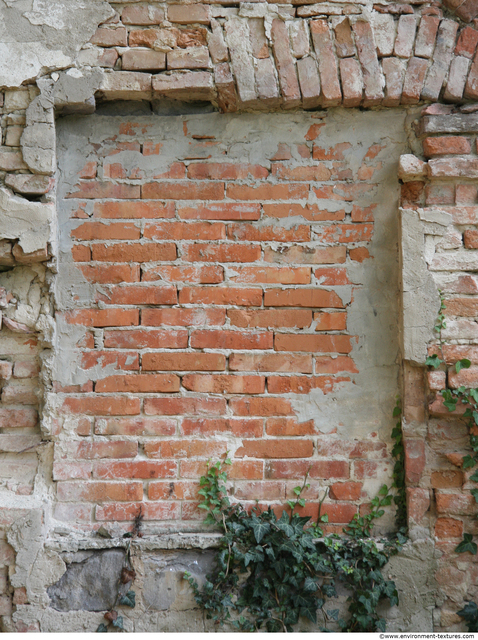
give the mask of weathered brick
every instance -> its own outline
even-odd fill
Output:
[[[233,112],[237,111],[238,99],[234,80],[229,63],[224,62],[215,66],[214,73],[214,78],[217,91],[218,107],[224,112]]]
[[[425,444],[423,440],[418,440],[404,439],[405,455],[405,471],[407,482],[410,483],[415,484],[419,482],[426,464],[425,448]]]
[[[225,356],[221,354],[199,353],[145,353],[142,357],[142,368],[146,371],[221,371],[225,369]]]
[[[358,482],[337,482],[332,484],[329,490],[329,497],[335,500],[348,501],[355,501],[360,499],[362,492],[362,483]]]
[[[232,353],[229,358],[229,367],[231,371],[270,372],[274,372],[278,371],[285,372],[291,372],[312,373],[312,360],[311,356],[300,356],[289,354],[285,355],[279,354],[250,354]]]
[[[141,513],[145,521],[157,520],[175,520],[180,518],[180,504],[175,502],[153,502],[155,503],[144,502],[140,503],[134,502],[132,503],[108,504],[101,506],[97,506],[95,510],[95,516],[97,521],[132,521]]]
[[[237,288],[231,287],[224,288],[204,287],[183,287],[179,293],[179,304],[223,305],[250,306],[260,306],[262,303],[262,289]]]
[[[311,457],[313,453],[313,443],[309,440],[302,440],[298,439],[292,440],[280,440],[269,439],[265,440],[247,440],[243,441],[243,446],[236,451],[236,457],[240,458],[245,457],[266,458],[304,458]]]
[[[171,4],[168,8],[168,19],[170,22],[184,24],[196,23],[201,24],[209,24],[211,17],[211,11],[209,6],[201,4],[178,5]]]
[[[95,425],[95,433],[98,435],[117,435],[140,436],[144,435],[173,436],[176,432],[176,420],[168,418],[158,418],[141,417],[137,418],[119,418],[97,419]]]
[[[478,31],[475,29],[470,27],[466,27],[461,30],[455,49],[454,55],[463,56],[469,59],[473,59],[478,43]]]
[[[121,20],[123,24],[144,26],[160,24],[164,21],[165,17],[164,11],[162,8],[151,5],[144,6],[138,5],[128,5],[123,8],[121,15]]]
[[[438,32],[436,45],[432,64],[428,72],[426,81],[423,89],[421,93],[421,98],[429,100],[437,100],[441,91],[452,57],[455,44],[458,25],[455,21],[445,19],[441,21]]]
[[[294,418],[268,418],[266,421],[266,433],[270,436],[298,436],[315,435],[316,431],[314,421],[310,420],[305,422],[299,422]]]
[[[264,251],[264,260],[267,262],[304,264],[326,264],[343,263],[346,259],[346,251],[345,247],[325,247],[311,248],[298,245],[286,247],[278,249],[270,247],[266,247]]]
[[[445,101],[452,102],[457,102],[461,101],[467,78],[470,65],[470,60],[463,56],[457,56],[452,61],[450,66],[447,85],[443,96]]]
[[[168,70],[183,69],[195,69],[208,68],[210,64],[209,51],[207,47],[193,47],[189,49],[176,49],[167,53],[167,66]]]
[[[426,59],[415,57],[411,57],[408,64],[404,79],[401,102],[403,104],[416,104],[419,102],[423,87],[426,73],[428,67],[428,63]]]
[[[441,539],[461,539],[463,536],[464,526],[463,521],[452,518],[441,517],[436,520],[435,527],[435,534],[436,538]]]
[[[139,325],[139,311],[136,309],[121,309],[79,309],[65,313],[65,318],[69,324],[78,324],[88,326],[101,327]]]
[[[228,433],[234,436],[243,438],[260,437],[263,435],[263,418],[245,419],[236,418],[224,419],[206,419],[186,418],[182,420],[181,429],[181,433],[186,436],[213,436],[219,434]],[[192,378],[208,378],[208,376],[189,376]],[[244,379],[241,375],[238,379]]]
[[[214,86],[212,74],[206,71],[203,72],[173,73],[169,75],[159,74],[152,77],[152,85],[153,95],[164,96],[174,99],[188,101],[208,101],[216,97],[216,92]],[[165,197],[177,198],[173,195]],[[155,198],[154,192],[150,197]]]
[[[282,334],[276,334],[274,342],[275,349],[278,351],[309,351],[321,353],[350,353],[352,349],[352,337],[344,335],[327,335],[323,334],[319,335],[303,334],[304,335]]]
[[[440,20],[438,17],[425,15],[421,17],[421,18],[415,44],[415,55],[422,58],[432,58],[435,46],[436,36]]]
[[[312,312],[308,310],[275,310],[228,310],[227,315],[231,325],[244,328],[263,327],[294,327],[301,328],[308,327],[312,321]]]
[[[264,306],[285,307],[289,306],[298,307],[310,307],[315,308],[322,307],[343,308],[343,303],[339,296],[333,291],[329,291],[322,289],[295,289],[285,289],[281,290],[275,289],[268,289],[264,294]]]
[[[415,15],[403,15],[399,18],[394,50],[394,55],[403,58],[410,58],[412,55],[413,48],[417,26],[417,21]]]
[[[149,326],[171,325],[172,326],[219,326],[225,324],[226,315],[226,311],[219,309],[144,309],[142,312],[142,324]]]
[[[276,63],[282,95],[283,103],[286,108],[292,108],[299,105],[301,97],[295,64],[290,51],[287,27],[283,21],[277,18],[272,21],[271,34],[272,46]]]
[[[254,68],[251,62],[248,44],[250,40],[248,21],[238,17],[233,17],[228,19],[225,25],[225,36],[229,51],[239,99],[244,107],[251,107],[257,105],[257,96],[255,88],[255,81]]]
[[[115,397],[105,396],[87,396],[82,398],[69,397],[64,400],[62,407],[62,413],[67,413],[93,415],[135,415],[140,413],[140,398],[134,398]]]
[[[356,107],[360,105],[362,100],[364,86],[362,70],[358,62],[353,58],[344,58],[339,61],[343,98],[343,107]]]
[[[317,62],[312,57],[308,56],[297,61],[297,70],[300,89],[302,96],[302,105],[304,109],[309,109],[317,107],[321,104],[321,89],[320,80],[318,72]]]
[[[152,202],[143,202],[134,200],[127,202],[94,202],[94,217],[110,219],[127,218],[138,219],[165,218],[171,218],[175,216],[175,210],[174,203],[165,203],[156,201]]]
[[[146,51],[134,49],[126,50],[122,55],[122,69],[134,71],[158,71],[166,68],[166,57],[165,53],[156,51]]]
[[[156,329],[136,329],[131,331],[111,330],[105,332],[104,339],[104,344],[106,348],[132,349],[161,349],[168,348],[172,349],[181,348],[186,348],[188,343],[188,332],[184,330]]]
[[[424,489],[407,487],[406,492],[406,501],[408,518],[412,523],[419,524],[421,523],[430,506],[430,495],[428,490]]]
[[[225,413],[226,405],[226,401],[221,398],[180,397],[166,397],[164,398],[146,398],[144,401],[144,411],[145,415],[181,415],[185,414],[220,415]]]
[[[162,393],[179,391],[180,387],[180,380],[178,376],[170,374],[143,374],[137,375],[118,375],[105,378],[97,382],[94,389],[98,393],[118,392],[141,393]]]
[[[230,262],[239,263],[255,262],[261,258],[261,246],[252,244],[248,245],[242,244],[238,245],[230,244],[217,244],[195,243],[184,248],[183,255],[183,260],[195,262],[197,261],[201,262],[226,263]]]
[[[385,79],[385,96],[382,102],[383,106],[393,107],[399,105],[401,100],[404,75],[405,72],[403,62],[398,58],[390,57],[382,59],[382,68]]]
[[[342,97],[338,74],[337,61],[333,50],[331,34],[326,20],[316,20],[310,22],[310,30],[315,51],[317,55],[322,94],[322,102],[323,106],[336,106],[340,104]]]
[[[466,154],[471,153],[471,144],[468,138],[461,136],[439,136],[437,137],[428,137],[423,140],[423,150],[426,157],[432,157],[437,155],[460,154]]]
[[[104,47],[117,46],[127,46],[127,30],[123,27],[115,28],[99,27],[90,40],[91,43]]]
[[[362,66],[364,89],[364,106],[371,106],[380,104],[384,96],[382,88],[382,73],[378,62],[372,29],[369,21],[361,20],[357,20],[353,26],[358,54],[359,59]],[[394,48],[397,49],[397,42]]]
[[[291,415],[293,412],[289,401],[285,399],[276,397],[269,397],[255,398],[234,398],[229,401],[229,406],[233,415],[246,416],[272,416]],[[296,457],[294,456],[286,456],[289,457]],[[309,444],[312,445],[311,441]]]

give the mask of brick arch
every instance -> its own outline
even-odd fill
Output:
[[[190,100],[208,100],[218,105],[221,110],[314,108],[331,106],[358,107],[396,106],[439,101],[454,103],[478,99],[478,61],[474,60],[478,38],[478,31],[456,19],[444,17],[438,7],[415,8],[410,5],[374,5],[374,9],[365,13],[355,4],[342,10],[332,5],[302,5],[298,2],[292,6],[241,5],[233,12],[215,5],[172,5],[146,16],[144,8],[130,5],[122,9],[121,22],[101,26],[90,41],[103,51],[91,49],[81,52],[79,60],[96,57],[99,66],[121,68],[104,74],[98,96],[108,99],[119,97]],[[112,46],[129,47],[121,50],[121,62],[113,54]],[[456,9],[459,19],[466,8],[465,3]],[[161,27],[165,17],[171,26]],[[471,21],[472,11],[468,6],[467,15]]]

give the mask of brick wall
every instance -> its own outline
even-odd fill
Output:
[[[366,328],[371,311],[361,297],[377,298],[378,322],[387,325],[394,288],[393,268],[379,277],[382,264],[396,262],[394,198],[398,192],[396,179],[389,182],[387,161],[403,148],[383,126],[366,140],[352,132],[365,119],[352,119],[350,129],[336,137],[338,122],[319,115],[249,117],[244,131],[237,117],[218,120],[216,116],[126,120],[104,117],[95,119],[81,161],[69,149],[72,138],[61,139],[64,172],[61,250],[65,253],[57,287],[70,286],[69,303],[57,317],[65,338],[57,354],[74,377],[54,383],[59,410],[53,471],[57,496],[56,517],[98,527],[105,521],[131,521],[142,504],[146,520],[174,526],[197,526],[204,515],[198,508],[198,482],[208,459],[217,460],[230,450],[233,461],[230,475],[235,498],[282,506],[309,469],[313,483],[305,512],[317,518],[319,493],[330,490],[322,509],[336,530],[366,506],[378,483],[390,480],[390,411],[398,385],[395,360],[398,330],[390,337],[385,327]],[[384,407],[369,406],[360,352],[373,353],[382,340],[392,344],[389,360],[382,354],[383,370],[374,393],[386,398]],[[335,403],[347,413],[346,396],[354,386],[361,390],[354,409],[360,418],[335,422],[329,412]],[[355,299],[355,314],[364,314],[362,325],[347,316]],[[377,278],[390,282],[391,291],[384,295],[377,286]],[[299,408],[309,402],[311,414],[307,420]],[[72,137],[85,124],[72,121]],[[378,244],[375,248],[375,219],[378,215]],[[386,189],[390,203],[379,205]],[[379,371],[368,365],[368,379]]]

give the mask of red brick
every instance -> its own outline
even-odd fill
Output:
[[[188,245],[183,248],[183,260],[187,261],[214,262],[224,263],[225,262],[253,262],[261,259],[261,248],[259,245],[229,244],[215,244],[197,243],[192,245]]]
[[[428,137],[423,140],[423,149],[425,157],[430,157],[451,154],[467,154],[471,153],[471,146],[470,141],[468,138],[461,136],[438,136],[436,137]]]
[[[367,248],[363,247],[357,247],[359,248],[350,249],[349,254],[350,259],[354,261],[356,261],[360,263],[369,258],[370,256],[369,251]]]
[[[225,413],[226,409],[226,401],[221,398],[172,397],[170,398],[146,398],[144,401],[144,411],[145,415],[180,415],[187,414],[220,415]]]
[[[91,478],[92,470],[92,462],[74,462],[70,461],[66,462],[60,462],[54,461],[53,466],[53,479],[56,481],[60,480],[81,479],[85,479],[87,480]]]
[[[235,460],[228,469],[228,475],[229,479],[263,479],[263,461],[252,460],[252,461],[242,461]],[[198,478],[206,473],[206,461],[200,461],[184,460],[180,462],[180,477],[185,478]]]
[[[143,496],[143,485],[139,482],[131,483],[101,482],[57,482],[57,497],[59,501],[79,501],[83,500],[95,502],[141,500]]]
[[[209,375],[199,375],[193,374],[184,376],[182,380],[183,387],[191,391],[204,393],[247,394],[255,394],[264,393],[265,385],[265,378],[257,376]]]
[[[423,440],[415,440],[407,439],[404,440],[405,454],[405,473],[407,482],[415,484],[419,482],[426,464],[425,449],[425,444]]]
[[[192,23],[205,24],[210,24],[211,10],[208,5],[198,4],[180,5],[182,4],[173,4],[168,6],[168,21],[175,23],[188,24]]]
[[[145,238],[163,241],[164,240],[219,240],[226,237],[225,228],[225,224],[204,222],[194,223],[172,222],[159,222],[155,223],[147,223],[142,234]]]
[[[346,323],[347,317],[345,313],[330,313],[325,312],[321,313],[314,313],[314,322],[316,322],[315,331],[346,330]]]
[[[176,245],[172,243],[156,244],[158,243],[145,243],[147,244],[133,243],[129,244],[123,243],[118,243],[114,244],[94,244],[92,247],[92,259],[97,261],[120,262],[133,262],[168,261],[175,260],[177,255],[176,249]]]
[[[280,499],[284,499],[286,496],[285,482],[276,482],[266,481],[264,482],[236,483],[234,493],[234,497],[239,500],[264,500],[268,501]]]
[[[77,398],[71,397],[64,400],[62,407],[62,412],[67,413],[93,415],[135,415],[140,413],[140,398],[134,398],[112,397],[106,396],[102,397],[88,396],[89,397]]]
[[[236,309],[226,311],[231,325],[244,328],[263,327],[293,327],[302,328],[310,326],[312,319],[312,312],[308,310],[280,310],[276,309],[272,310],[237,310]]]
[[[161,371],[220,371],[225,369],[226,358],[223,354],[200,353],[145,353],[142,357],[142,368],[146,371],[150,370]]]
[[[337,62],[332,43],[332,39],[328,24],[326,20],[322,20],[310,21],[310,29],[315,51],[317,55],[320,76],[322,87],[322,103],[324,107],[331,106],[336,106],[341,103],[342,95],[338,75]]]
[[[258,220],[260,217],[260,204],[248,203],[209,203],[191,207],[178,207],[178,216],[183,219],[196,219],[219,220]]]
[[[322,209],[316,204],[308,204],[304,205],[295,203],[277,203],[273,204],[263,204],[264,216],[275,218],[287,218],[296,216],[300,216],[308,220],[313,221],[342,220],[345,218],[345,210],[329,211]]]
[[[217,183],[171,182],[151,182],[143,185],[141,189],[141,197],[145,199],[160,199],[183,200],[222,200],[224,197],[224,183]]]
[[[240,241],[253,241],[262,242],[267,241],[290,242],[300,242],[310,240],[310,227],[307,225],[297,225],[290,229],[282,228],[276,224],[268,227],[262,226],[259,228],[247,223],[229,224],[227,232],[228,239]]]
[[[191,348],[206,349],[270,349],[273,347],[273,334],[268,332],[254,333],[250,333],[239,331],[228,331],[224,330],[208,331],[198,331],[192,332],[190,344]]]
[[[121,461],[95,462],[93,468],[93,477],[100,479],[118,479],[122,478],[133,479],[168,478],[175,478],[177,475],[177,463],[170,461],[163,461],[159,462],[144,460],[138,461]]]
[[[343,335],[309,335],[276,334],[275,339],[275,349],[278,351],[286,351],[321,352],[350,353],[352,350],[352,337]]]
[[[188,339],[188,332],[185,330],[161,330],[138,330],[127,331],[113,330],[105,332],[104,343],[106,348],[128,348],[137,349],[150,348],[154,349],[165,348],[173,349],[187,347]]]
[[[96,393],[113,392],[150,393],[157,393],[174,392],[180,390],[180,380],[178,376],[171,374],[136,374],[131,375],[121,375],[111,376],[98,381],[95,387]]]
[[[314,273],[316,278],[317,278],[318,284],[325,286],[335,286],[351,284],[347,276],[347,272],[346,268],[334,267],[336,268],[322,268],[316,269]]]
[[[229,401],[229,406],[234,415],[245,416],[271,416],[292,415],[293,413],[289,400],[275,397],[268,397],[256,398],[234,398]]]
[[[113,365],[113,368],[125,370],[139,370],[139,358],[137,353],[133,352],[125,352],[99,351],[82,352],[80,365],[82,369],[87,370],[97,366],[104,367]]]
[[[248,306],[260,306],[262,303],[262,289],[237,288],[231,287],[218,288],[210,287],[183,287],[179,293],[179,304],[225,305]]]
[[[157,41],[164,41],[167,36],[172,45],[173,44],[177,43],[177,29],[161,29],[151,28],[149,29],[129,29],[129,47],[143,47],[154,48]],[[125,133],[124,130],[120,129],[120,133]],[[128,136],[133,134],[127,132]]]
[[[291,306],[294,307],[307,307],[318,308],[322,307],[343,308],[343,303],[339,296],[333,291],[329,291],[321,289],[303,289],[268,289],[264,294],[264,306],[283,307]]]
[[[343,263],[346,259],[346,251],[345,247],[319,247],[313,249],[299,245],[288,247],[282,247],[278,249],[267,247],[264,250],[264,260],[268,262],[306,264],[324,264]]]
[[[424,58],[432,58],[437,32],[440,21],[438,17],[422,15],[415,44],[415,55]]]
[[[443,356],[447,363],[450,364],[454,363],[461,359],[466,358],[470,360],[474,364],[478,364],[478,347],[470,345],[443,345]],[[432,355],[437,350],[435,349],[428,355]]]
[[[290,108],[300,105],[301,94],[297,77],[297,73],[293,58],[290,50],[287,26],[281,19],[277,18],[272,20],[271,31],[271,36],[272,48],[275,60],[283,101],[285,108]]]
[[[462,521],[453,518],[449,518],[441,517],[436,520],[435,527],[435,534],[436,538],[441,539],[462,539],[464,530],[464,525]]]
[[[107,304],[132,305],[173,305],[177,303],[177,292],[176,287],[139,285],[128,285],[124,286],[110,286],[107,293],[99,294],[96,297]]]
[[[117,46],[127,46],[127,32],[124,27],[114,28],[105,28],[99,27],[90,40],[91,43],[104,47]]]
[[[456,470],[448,470],[444,471],[436,471],[431,474],[431,486],[436,489],[447,488],[461,488],[463,484],[463,472]]]
[[[312,358],[310,355],[302,356],[298,356],[290,354],[285,355],[281,354],[250,354],[232,353],[229,358],[229,367],[231,371],[270,372],[289,372],[312,373]]]
[[[112,504],[101,506],[97,506],[95,512],[96,521],[132,521],[141,513],[144,520],[149,521],[155,520],[164,521],[179,519],[180,515],[180,503],[163,503],[159,502],[153,503],[144,502],[140,503]]]
[[[470,27],[466,27],[461,30],[455,49],[455,55],[459,56],[463,56],[467,58],[472,59],[475,53],[478,42],[478,31]]]
[[[169,282],[185,283],[214,284],[220,283],[224,281],[224,267],[219,265],[203,266],[196,265],[192,266],[149,265],[144,265],[142,273],[142,281],[154,281],[159,280]]]
[[[299,422],[294,418],[268,418],[266,421],[266,434],[272,436],[296,436],[315,435],[316,431],[314,421],[310,420],[305,422]]]
[[[313,443],[309,440],[278,440],[269,439],[265,440],[243,440],[243,446],[236,451],[235,456],[239,458],[243,457],[268,458],[300,458],[311,457],[313,454]]]
[[[454,389],[464,386],[468,388],[478,388],[478,366],[472,366],[467,369],[462,369],[458,374],[455,369],[450,369],[448,373],[449,381],[449,386]],[[465,357],[469,359],[467,354]]]
[[[294,393],[295,394],[308,394],[314,389],[320,388],[325,393],[329,393],[334,390],[335,385],[349,378],[333,378],[326,376],[315,377],[313,378],[302,376],[292,376],[288,377],[282,376],[280,377],[268,377],[267,382],[269,393],[280,394]]]
[[[143,309],[141,318],[143,325],[152,326],[168,325],[171,326],[218,326],[224,325],[226,317],[226,311],[221,309]]]
[[[144,446],[144,451],[147,456],[151,458],[179,458],[202,457],[208,458],[212,457],[216,459],[225,455],[227,448],[227,442],[196,440],[184,440],[160,441],[147,442]]]
[[[309,185],[298,183],[292,183],[290,184],[261,184],[252,186],[228,184],[226,188],[227,197],[236,200],[260,200],[258,201],[273,200],[308,199]]]
[[[382,459],[387,457],[387,449],[385,444],[381,442],[360,441],[354,445],[353,449],[348,454],[350,458],[359,458],[378,459]]]
[[[454,298],[446,301],[446,307],[445,314],[450,316],[473,317],[478,314],[478,299],[474,298]],[[465,231],[465,246],[469,243],[469,248],[473,248],[471,245],[474,244],[475,236],[470,234],[466,236],[469,231]]]
[[[346,504],[335,504],[323,503],[321,509],[321,515],[327,515],[329,523],[343,523],[348,524],[353,518],[357,514],[357,509],[354,505]]]
[[[78,324],[86,326],[102,327],[117,326],[130,326],[139,324],[139,311],[136,309],[78,309],[73,311],[69,311],[65,313],[65,319],[70,324]]]
[[[71,231],[71,236],[73,239],[86,241],[91,240],[135,240],[141,238],[141,229],[133,223],[108,223],[89,221],[82,224]]]
[[[81,265],[80,268],[85,278],[90,282],[102,284],[119,284],[125,282],[139,282],[140,278],[140,269],[139,265],[130,265],[124,264],[106,265],[102,264],[98,265]]]
[[[464,241],[465,248],[470,249],[474,249],[478,248],[478,231],[474,230],[465,230],[464,235],[463,237]]]
[[[358,242],[369,241],[373,238],[374,225],[358,224],[343,225],[332,225],[316,231],[316,238],[322,242],[331,243],[338,243]]]
[[[169,481],[171,482],[150,482],[148,488],[148,496],[149,500],[197,500],[202,499],[198,492],[201,486],[196,482]]]
[[[171,218],[175,216],[175,207],[174,203],[149,202],[133,201],[129,202],[95,202],[93,211],[95,217],[110,219],[127,218],[136,219]]]
[[[358,56],[362,67],[364,88],[364,106],[372,106],[380,104],[384,96],[382,88],[382,77],[381,68],[378,61],[372,28],[370,21],[362,19],[354,22],[352,27],[354,32]]]
[[[420,101],[420,97],[422,90],[428,65],[428,61],[426,59],[415,57],[410,57],[404,79],[401,101],[402,104],[416,104]]]
[[[163,52],[154,51],[132,49],[124,51],[122,55],[122,70],[141,71],[155,71],[164,70],[166,67],[166,56]]]
[[[477,504],[473,496],[467,493],[443,493],[440,491],[435,492],[437,514],[466,515],[476,515],[477,511]]]
[[[155,24],[159,24],[164,21],[165,15],[163,9],[153,5],[143,6],[133,6],[129,5],[124,7],[121,14],[121,20],[123,24],[139,25],[144,26]]]
[[[168,418],[153,418],[142,417],[138,418],[116,418],[96,420],[95,429],[95,434],[100,435],[128,435],[132,436],[153,435],[171,436],[176,434],[176,421]]]
[[[354,482],[346,482],[336,483],[332,484],[329,490],[329,497],[335,500],[347,500],[352,501],[359,500],[361,496],[362,490],[362,483]]]
[[[309,284],[311,281],[310,267],[300,267],[296,268],[290,267],[242,267],[237,272],[229,276],[229,280],[236,283],[243,283],[250,284],[259,283],[282,284]]]
[[[478,197],[478,186],[471,184],[457,184],[456,187],[455,198],[456,204],[469,204],[473,205],[476,204]]]
[[[80,180],[77,185],[78,190],[67,195],[66,198],[101,199],[111,198],[114,199],[135,199],[140,197],[141,186],[122,184],[117,184],[110,182],[88,181]]]
[[[89,247],[81,245],[73,245],[71,249],[72,259],[76,262],[89,262],[91,259],[91,250]]]
[[[198,163],[191,163],[188,168],[188,178],[193,179],[224,180],[246,180],[251,178],[258,179],[265,179],[269,177],[269,172],[267,168],[260,165],[256,165],[240,163]]]
[[[375,478],[377,477],[378,466],[377,462],[370,461],[356,460],[354,463],[354,474],[356,479]]]
[[[263,419],[204,419],[186,418],[182,420],[181,433],[186,436],[213,436],[217,434],[229,433],[234,436],[243,438],[260,437],[263,435]]]

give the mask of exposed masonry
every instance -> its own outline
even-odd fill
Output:
[[[477,385],[476,259],[477,187],[476,155],[478,70],[476,16],[478,8],[474,0],[436,4],[307,3],[175,4],[91,1],[87,7],[75,0],[35,1],[23,14],[9,2],[0,8],[2,139],[0,150],[0,264],[9,270],[0,275],[0,306],[3,311],[0,426],[1,469],[0,610],[3,630],[28,631],[93,630],[102,619],[101,611],[62,612],[49,606],[48,586],[58,599],[77,565],[102,550],[114,548],[128,523],[108,525],[115,539],[106,542],[74,532],[71,519],[87,517],[79,529],[98,528],[99,522],[90,520],[93,507],[66,502],[70,512],[64,525],[51,519],[57,483],[52,481],[53,441],[67,448],[84,441],[84,451],[119,440],[101,431],[118,418],[69,415],[60,419],[58,409],[64,402],[55,372],[56,331],[51,283],[57,266],[55,114],[91,113],[106,100],[135,100],[139,111],[174,112],[182,101],[208,102],[222,111],[316,109],[337,106],[389,107],[439,101],[459,106],[428,106],[418,124],[415,111],[406,124],[411,152],[401,157],[401,252],[403,292],[404,418],[409,519],[413,544],[388,567],[402,591],[402,609],[389,612],[389,628],[430,631],[464,629],[455,611],[478,594],[474,558],[452,553],[463,532],[474,532],[475,506],[461,462],[467,443],[462,421],[450,418],[434,395],[445,383]],[[138,630],[209,630],[181,588],[181,557],[161,555],[161,549],[206,549],[215,543],[210,537],[164,536],[140,543],[137,553],[141,605],[127,628]],[[449,365],[465,355],[474,362],[470,370],[433,372],[426,383],[423,367],[438,304],[437,287],[446,292],[448,320],[446,358]],[[343,520],[350,509],[366,508],[366,495],[353,494],[363,479],[331,479],[331,473],[314,471],[335,491],[331,504]],[[318,415],[307,416],[307,403],[295,403],[292,414],[262,417],[266,428],[308,428]],[[313,140],[304,140],[312,159],[277,148],[276,171],[284,171],[295,164],[319,166]],[[122,162],[108,175],[96,176],[97,166],[86,166],[83,182],[99,179],[119,189],[133,186],[135,177],[122,175]],[[365,490],[387,478],[360,445],[363,459],[330,453],[329,469],[351,457],[362,464],[364,474],[376,474]],[[179,375],[155,369],[156,383],[192,385],[203,382],[201,370]],[[100,349],[108,328],[92,327],[92,342],[81,349]],[[113,473],[122,459],[88,461],[86,465]],[[173,582],[147,583],[158,567],[167,567]],[[227,233],[254,226],[253,222],[218,221]],[[342,300],[344,311],[304,310],[318,316],[351,313],[353,307]],[[316,290],[339,288],[340,260],[331,281]],[[93,392],[87,387],[61,390],[76,399]],[[174,599],[155,601],[154,593],[173,589]],[[244,317],[244,307],[232,304],[228,317]],[[88,265],[89,258],[78,262],[90,277],[99,264]],[[94,375],[96,384],[109,385],[116,376]],[[55,467],[60,484],[73,486],[75,479],[62,480],[58,456]],[[388,456],[382,439],[370,455]],[[267,377],[291,382],[293,377],[266,371]],[[73,238],[79,248],[102,240]],[[128,391],[133,406],[139,404],[140,389]],[[315,448],[332,436],[309,436]],[[369,163],[350,185],[376,169]],[[112,502],[99,500],[94,510],[106,511]],[[108,300],[101,299],[94,313],[107,311]],[[323,331],[349,339],[345,332],[328,327]],[[133,495],[139,499],[139,481],[132,477]],[[365,241],[349,248],[350,252],[367,250]],[[246,377],[266,378],[251,368]],[[175,418],[148,416],[165,424]],[[85,473],[85,459],[76,468],[80,476]],[[226,382],[217,371],[214,385]],[[314,177],[302,183],[313,189]],[[291,266],[299,275],[304,264]],[[370,220],[353,221],[364,228]],[[296,233],[300,224],[285,230]]]

